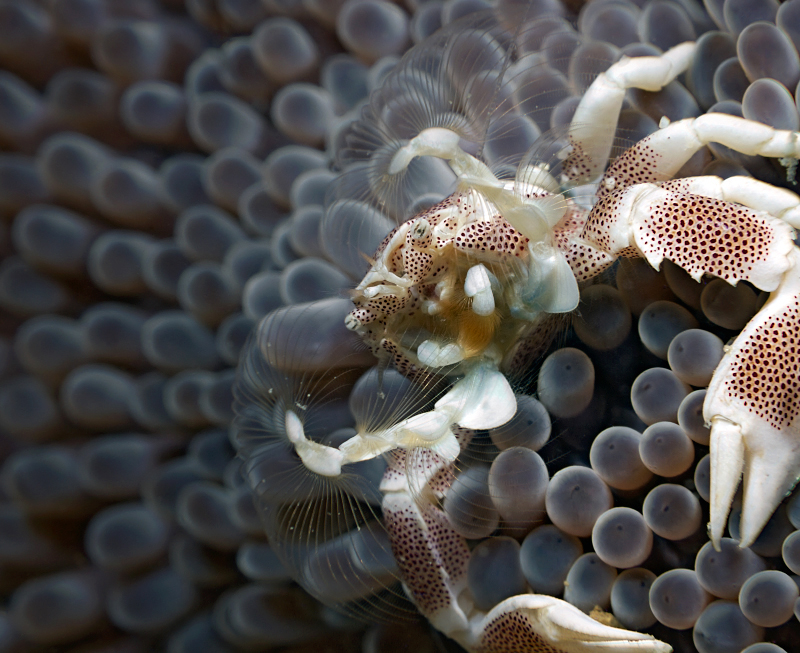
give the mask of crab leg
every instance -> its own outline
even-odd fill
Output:
[[[746,155],[757,155],[791,161],[800,157],[800,135],[796,132],[775,129],[766,125],[734,116],[718,113],[708,113],[695,118],[689,118],[671,123],[646,137],[627,150],[608,167],[598,192],[600,198],[612,190],[640,183],[665,181],[670,179],[696,152],[709,143],[722,144]],[[738,198],[748,197],[748,190],[757,190],[759,195],[773,195],[765,189],[766,184],[754,181],[742,186]]]
[[[791,265],[763,308],[753,317],[726,352],[710,383],[704,405],[704,418],[711,423],[711,538],[715,545],[719,543],[740,477],[744,473],[744,493],[741,520],[741,547],[752,544],[774,511],[797,481],[797,470],[800,466],[800,374],[797,367],[800,356],[800,251],[795,246],[789,254]]]
[[[734,285],[740,280],[749,281],[762,290],[771,291],[776,289],[790,264],[789,254],[793,248],[794,229],[785,222],[763,211],[757,211],[741,205],[699,195],[677,192],[655,184],[637,184],[604,196],[593,208],[583,229],[582,239],[614,256],[644,256],[653,268],[658,268],[665,257],[687,270],[697,281],[705,274],[712,274]]]
[[[657,270],[664,258],[670,259],[699,280],[706,272],[734,284],[743,279],[764,290],[774,291],[769,301],[744,329],[715,372],[704,406],[705,419],[712,423],[711,448],[712,464],[711,537],[716,546],[720,540],[740,476],[745,475],[745,499],[741,518],[742,546],[751,544],[794,483],[800,459],[800,386],[797,367],[800,354],[800,251],[793,244],[794,231],[790,225],[766,212],[711,197],[672,190],[693,181],[678,180],[664,184],[638,184],[605,195],[592,210],[581,235],[584,242],[615,255],[642,255]],[[784,203],[784,214],[792,211],[790,198],[779,193],[755,198],[754,204]]]
[[[464,377],[455,383],[434,405],[433,410],[409,417],[385,429],[375,432],[359,432],[336,448],[309,440],[305,435],[301,421],[290,409],[285,412],[285,427],[289,440],[306,467],[319,475],[331,477],[340,475],[342,465],[374,458],[392,449],[429,448],[448,461],[454,461],[461,449],[451,429],[455,425],[470,429],[488,429],[503,425],[513,417],[516,411],[516,400],[510,384],[494,363],[486,360],[472,366]]]
[[[660,56],[628,58],[624,57],[596,78],[581,99],[572,120],[570,128],[570,138],[572,149],[564,164],[564,169],[569,179],[591,181],[596,180],[604,169],[609,158],[620,113],[627,89],[634,88],[649,91],[659,91],[689,67],[696,47],[694,43],[684,43],[672,48]]]
[[[419,451],[424,458],[416,465],[406,459],[405,453],[390,464],[380,488],[384,493],[383,512],[394,555],[400,569],[406,591],[425,617],[438,629],[474,653],[531,653],[541,651],[552,653],[587,653],[601,651],[620,653],[669,653],[672,648],[648,635],[603,625],[565,601],[550,596],[526,594],[509,598],[494,607],[488,614],[475,608],[467,587],[467,570],[471,553],[465,539],[450,527],[444,514],[430,502],[424,491],[412,498],[407,489],[428,481],[430,493],[442,492],[447,483],[438,488],[437,478],[452,475],[452,464],[432,452]],[[464,446],[464,432],[455,434]]]
[[[472,627],[477,644],[472,646],[475,653],[532,652],[545,650],[543,644],[550,646],[555,653],[585,653],[603,651],[610,653],[668,653],[672,651],[671,647],[650,635],[604,625],[590,617],[574,606],[560,599],[546,595],[524,594],[507,599],[496,606]]]

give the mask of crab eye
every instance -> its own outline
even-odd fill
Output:
[[[412,230],[412,236],[415,240],[420,241],[426,239],[430,235],[431,231],[431,226],[429,222],[423,218],[416,221]]]

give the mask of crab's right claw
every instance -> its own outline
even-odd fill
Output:
[[[704,417],[711,425],[710,453],[711,461],[710,536],[715,546],[719,545],[740,478],[743,473],[743,502],[740,527],[741,547],[751,546],[775,510],[796,483],[800,472],[800,372],[797,367],[800,356],[800,251],[795,246],[789,254],[790,266],[766,304],[751,320],[727,350],[710,383],[704,404]]]
[[[595,653],[599,652],[616,653],[670,653],[673,648],[649,635],[604,625],[590,617],[574,606],[560,599],[545,595],[525,594],[512,597],[500,603],[485,616],[480,626],[481,634],[474,650],[478,653],[498,653],[502,651],[537,651],[559,653]]]

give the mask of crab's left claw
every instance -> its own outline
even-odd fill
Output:
[[[789,254],[790,266],[784,273],[778,287],[764,306],[747,325],[726,352],[710,383],[704,405],[704,417],[711,425],[711,480],[710,535],[715,547],[720,542],[739,479],[743,475],[744,492],[740,528],[742,547],[753,543],[777,507],[797,481],[800,470],[800,348],[800,251],[795,246]]]
[[[382,488],[384,492],[383,510],[394,556],[400,569],[406,591],[426,618],[436,627],[473,653],[670,653],[673,648],[649,635],[604,625],[563,600],[544,595],[522,594],[504,600],[487,613],[477,609],[469,592],[467,581],[470,553],[466,540],[455,532],[442,511],[429,502],[416,500],[407,493],[404,474],[411,466],[395,468],[384,477]],[[444,469],[450,463],[438,457],[426,457],[424,461]]]
[[[560,653],[586,653],[602,651],[618,653],[669,653],[673,648],[649,635],[605,625],[590,617],[574,606],[560,599],[545,595],[525,594],[512,597],[495,606],[484,618],[479,627],[481,634],[474,649],[477,653],[507,651],[552,651]]]

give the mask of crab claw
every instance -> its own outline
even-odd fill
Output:
[[[789,254],[790,266],[765,305],[750,321],[726,352],[710,383],[704,405],[704,419],[711,424],[711,478],[710,533],[713,544],[718,548],[739,480],[743,474],[743,502],[740,526],[742,547],[751,546],[775,510],[796,483],[800,472],[800,371],[797,366],[800,355],[800,251],[795,246]]]
[[[404,475],[409,465],[400,465],[385,477],[381,488],[384,492],[383,511],[394,555],[400,569],[406,591],[422,613],[432,624],[472,653],[641,653],[670,653],[673,648],[649,635],[607,626],[593,619],[565,601],[546,595],[522,594],[504,600],[486,614],[476,608],[468,589],[467,576],[470,554],[466,540],[454,531],[442,511],[431,503],[416,501],[407,493]],[[448,461],[440,460],[438,464],[446,466]],[[437,463],[432,457],[425,461]]]
[[[652,653],[669,653],[673,648],[649,635],[605,625],[590,617],[574,606],[560,599],[546,595],[524,594],[506,599],[491,610],[477,627],[480,632],[477,645],[472,648],[477,653],[484,653],[500,651],[556,651],[560,653],[586,653],[604,651],[619,653],[647,652]]]

